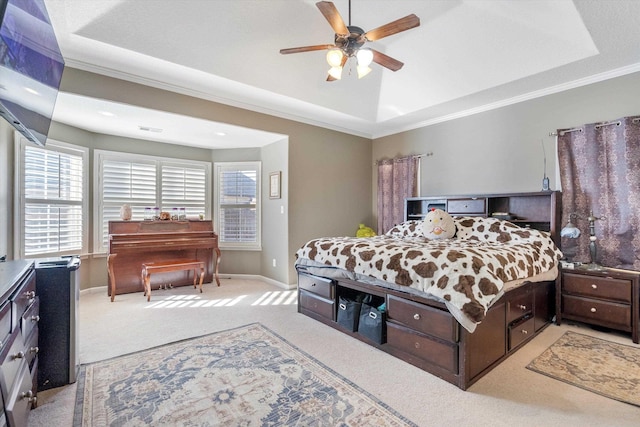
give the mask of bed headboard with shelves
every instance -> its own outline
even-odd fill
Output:
[[[478,216],[489,217],[493,216],[506,219],[522,227],[528,227],[549,232],[557,246],[560,247],[561,214],[561,192],[556,191],[540,192],[476,195],[440,196],[435,196],[408,198],[405,201],[405,220],[421,220],[433,208],[441,209],[453,216]]]

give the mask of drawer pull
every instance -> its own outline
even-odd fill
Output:
[[[421,317],[420,314],[417,313],[413,315],[413,318],[416,320],[420,320]]]
[[[31,320],[34,322],[39,322],[40,318],[39,315],[33,315],[32,317],[31,315]]]
[[[597,289],[597,285],[594,283],[592,285],[591,283],[591,287],[594,289]]]
[[[521,332],[523,335],[527,335],[528,333],[529,332],[525,329],[521,330]]]
[[[21,399],[27,399],[29,402],[34,403],[37,401],[37,397],[34,396],[32,391],[30,389],[29,391],[21,393]]]
[[[30,347],[29,352],[34,354],[38,354],[39,350],[39,347],[35,346],[36,347]]]
[[[418,349],[420,348],[420,344],[419,342],[415,342],[414,345],[415,348]]]
[[[593,313],[595,313],[597,311],[595,307],[593,307],[589,310]]]
[[[34,299],[35,297],[35,291],[28,291],[26,292],[25,293],[25,297],[26,295],[27,299]]]
[[[11,357],[13,358],[11,359],[21,359],[25,357],[24,352],[20,351]]]
[[[519,304],[521,305],[517,305],[517,307],[524,311],[527,310],[527,306],[525,305]]]

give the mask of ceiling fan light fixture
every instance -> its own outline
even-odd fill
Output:
[[[341,78],[342,71],[342,67],[338,66],[332,66],[329,71],[328,74],[332,77],[337,80],[340,80]]]
[[[372,70],[370,67],[361,65],[357,65],[357,70],[358,78],[360,79],[364,77],[372,71]]]
[[[341,49],[335,48],[337,49],[330,49],[327,53],[326,58],[329,65],[333,68],[337,67],[341,67],[341,64],[344,54]]]
[[[373,53],[371,49],[367,48],[362,48],[357,51],[356,56],[358,62],[358,66],[368,67],[371,63],[373,59]]]

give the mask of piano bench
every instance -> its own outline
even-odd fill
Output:
[[[200,269],[199,282],[200,292],[202,293],[202,287],[205,271],[204,266],[204,262],[196,260],[174,260],[170,261],[152,262],[142,263],[142,277],[144,285],[144,295],[147,296],[147,301],[150,301],[151,290],[150,283],[150,278],[152,273],[156,273],[171,272],[183,270],[193,270],[194,276],[193,281],[194,289],[196,288],[198,275],[196,270]]]

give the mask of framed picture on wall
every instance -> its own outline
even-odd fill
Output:
[[[269,199],[277,199],[281,198],[281,172],[279,171],[269,173]]]

